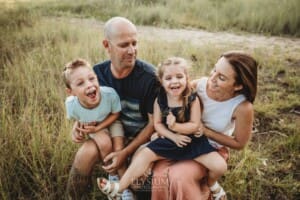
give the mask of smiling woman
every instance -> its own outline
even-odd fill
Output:
[[[225,162],[228,156],[228,152],[227,148],[238,149],[242,149],[250,139],[253,121],[253,108],[252,104],[256,96],[257,78],[257,63],[252,57],[244,53],[238,52],[228,52],[223,54],[217,62],[209,77],[202,78],[198,80],[193,81],[192,85],[196,90],[203,104],[203,110],[201,120],[203,124],[203,129],[199,129],[208,139],[209,145],[216,150],[213,152],[209,152],[194,159],[196,162],[187,161],[171,162],[162,161],[157,163],[154,169],[154,179],[155,187],[160,188],[156,190],[152,190],[152,199],[173,199],[180,200],[187,199],[191,200],[196,199],[208,199],[207,186],[209,186],[212,195],[215,200],[221,200],[226,198],[226,194],[224,190],[217,181],[227,170],[227,165]],[[205,176],[208,176],[207,185],[199,184]],[[250,96],[243,88],[252,88]],[[209,170],[206,175],[206,170],[202,167],[204,166]],[[161,181],[168,178],[168,181]],[[244,81],[249,79],[252,81]],[[191,171],[194,173],[186,173]],[[165,185],[158,185],[162,183]]]

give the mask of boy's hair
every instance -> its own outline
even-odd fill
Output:
[[[158,65],[158,72],[157,74],[160,82],[162,82],[162,78],[166,67],[171,66],[177,65],[183,68],[185,74],[187,78],[186,83],[187,81],[187,85],[182,95],[183,101],[182,109],[180,110],[178,114],[178,118],[179,122],[183,122],[186,120],[185,117],[184,113],[188,106],[189,102],[188,100],[193,91],[189,80],[189,75],[188,70],[191,66],[190,61],[189,63],[186,59],[179,57],[169,57]]]
[[[71,89],[70,84],[70,79],[69,81],[70,75],[75,69],[76,69],[80,67],[86,67],[91,68],[91,66],[88,61],[87,61],[83,59],[80,58],[76,59],[68,63],[64,66],[64,69],[62,74],[63,80],[67,88]]]

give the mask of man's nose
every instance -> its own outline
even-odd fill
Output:
[[[136,46],[132,45],[129,45],[127,50],[129,54],[131,54],[135,52]]]

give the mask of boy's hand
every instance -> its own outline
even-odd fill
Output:
[[[85,134],[80,131],[82,126],[83,126],[80,122],[76,121],[73,126],[71,133],[72,137],[72,141],[76,143],[80,143],[84,142],[85,138]]]
[[[82,127],[77,129],[78,130],[81,132],[86,133],[84,134],[94,133],[98,131],[97,123],[96,122],[93,122],[84,124],[83,125]]]
[[[177,146],[179,147],[183,147],[187,145],[187,144],[191,142],[191,138],[187,136],[179,134],[174,134],[174,138],[173,136],[172,140],[175,144],[176,143]]]

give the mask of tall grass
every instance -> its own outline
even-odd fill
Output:
[[[127,17],[138,24],[174,27],[193,27],[206,29],[212,31],[228,30],[239,31],[277,35],[285,35],[300,36],[300,14],[299,9],[300,5],[300,1],[296,0],[263,0],[265,1],[257,0],[246,1],[240,0],[228,0],[224,1],[214,0],[192,0],[188,1],[174,0],[163,0],[159,1],[137,0],[128,1],[116,0],[108,1],[104,0],[74,1],[68,0],[56,1],[46,1],[46,3],[35,3],[34,5],[48,15],[87,17],[94,17],[104,21],[113,16],[119,15]]]
[[[0,199],[66,199],[65,191],[68,174],[75,153],[79,146],[71,142],[70,134],[71,124],[65,117],[64,101],[65,97],[63,84],[60,76],[64,63],[78,57],[84,58],[94,64],[105,59],[106,55],[100,43],[102,36],[100,30],[92,29],[82,24],[72,24],[54,19],[43,19],[40,12],[25,8],[1,12],[0,17],[0,29],[1,33],[0,46],[0,68],[1,72],[0,95],[0,123],[1,127],[0,144]],[[259,71],[259,92],[255,107],[258,132],[244,151],[231,153],[228,173],[221,179],[230,199],[297,199],[300,189],[299,174],[297,174],[299,155],[299,116],[290,113],[291,108],[299,107],[299,93],[300,83],[297,78],[299,74],[299,56],[293,52],[283,55],[283,50],[256,49],[251,51],[262,65]],[[237,48],[233,43],[225,47],[215,47],[211,45],[196,47],[184,41],[170,42],[163,41],[158,38],[151,42],[141,36],[139,57],[156,64],[169,55],[177,55],[193,60],[193,78],[207,74],[220,54],[224,51]],[[95,190],[91,196],[99,198],[103,197]],[[278,75],[284,68],[284,75],[279,82]],[[159,3],[149,1],[147,6],[153,6]],[[96,173],[102,173],[96,169]],[[111,2],[106,5],[114,4]]]

